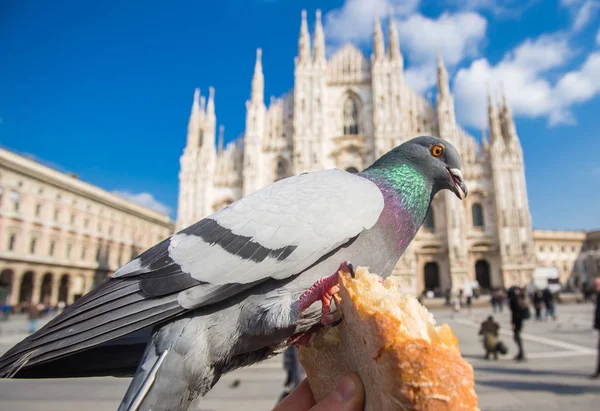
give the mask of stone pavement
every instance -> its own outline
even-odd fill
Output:
[[[483,411],[510,410],[546,411],[567,409],[578,410],[600,410],[600,380],[590,380],[586,377],[595,369],[597,334],[591,329],[593,305],[558,305],[558,320],[545,322],[526,321],[523,333],[528,362],[516,363],[511,360],[515,350],[507,312],[495,316],[501,326],[502,338],[510,350],[509,354],[497,361],[483,360],[483,351],[477,334],[480,322],[492,312],[487,308],[475,308],[471,314],[463,312],[455,316],[448,310],[435,310],[434,315],[439,323],[449,322],[458,338],[463,355],[473,366],[475,371],[476,389],[480,399],[480,407]],[[127,387],[128,379],[99,378],[87,379],[31,381],[0,380],[0,409],[15,411],[35,410],[56,411],[84,410],[88,411],[115,410]],[[271,410],[282,391],[284,376],[281,359],[275,358],[251,368],[239,370],[223,377],[202,403],[203,410],[226,411],[234,410],[255,411]],[[0,353],[24,336],[27,326],[25,319],[19,318],[6,323],[0,322]]]

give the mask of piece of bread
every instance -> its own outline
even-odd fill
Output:
[[[356,270],[355,280],[345,273],[340,275],[340,293],[336,295],[336,306],[342,310],[343,321],[337,326],[324,328],[312,336],[308,345],[300,348],[300,360],[306,371],[311,388],[317,401],[328,395],[347,372],[352,371],[359,374],[365,387],[366,397],[366,411],[407,410],[477,410],[477,398],[474,388],[473,368],[461,357],[457,339],[448,325],[436,326],[432,315],[414,297],[400,293],[399,279],[391,277],[382,283],[379,276],[369,273],[366,268],[361,267]]]

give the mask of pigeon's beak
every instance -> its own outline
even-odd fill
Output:
[[[459,199],[463,200],[468,194],[468,190],[465,184],[464,179],[460,170],[456,168],[448,168],[448,173],[449,173],[453,183],[452,190],[456,195]]]

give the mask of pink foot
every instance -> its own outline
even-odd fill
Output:
[[[328,325],[334,323],[334,317],[330,310],[331,300],[334,294],[340,291],[338,283],[340,272],[350,274],[353,278],[355,274],[353,266],[347,261],[343,261],[335,273],[327,277],[322,278],[312,285],[310,289],[303,293],[299,298],[297,302],[300,313],[304,311],[314,303],[317,301],[321,301],[322,305],[322,314],[321,323],[324,325]]]

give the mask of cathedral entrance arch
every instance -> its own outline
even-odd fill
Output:
[[[491,289],[491,281],[490,268],[489,263],[485,260],[478,260],[475,264],[476,279],[479,285],[482,290],[487,290]]]
[[[348,167],[344,170],[350,173],[357,173],[360,171],[355,167],[352,166]]]
[[[436,289],[439,289],[441,285],[440,282],[439,265],[435,262],[427,262],[424,267],[424,282],[425,290],[429,291],[430,290],[432,291]]]

